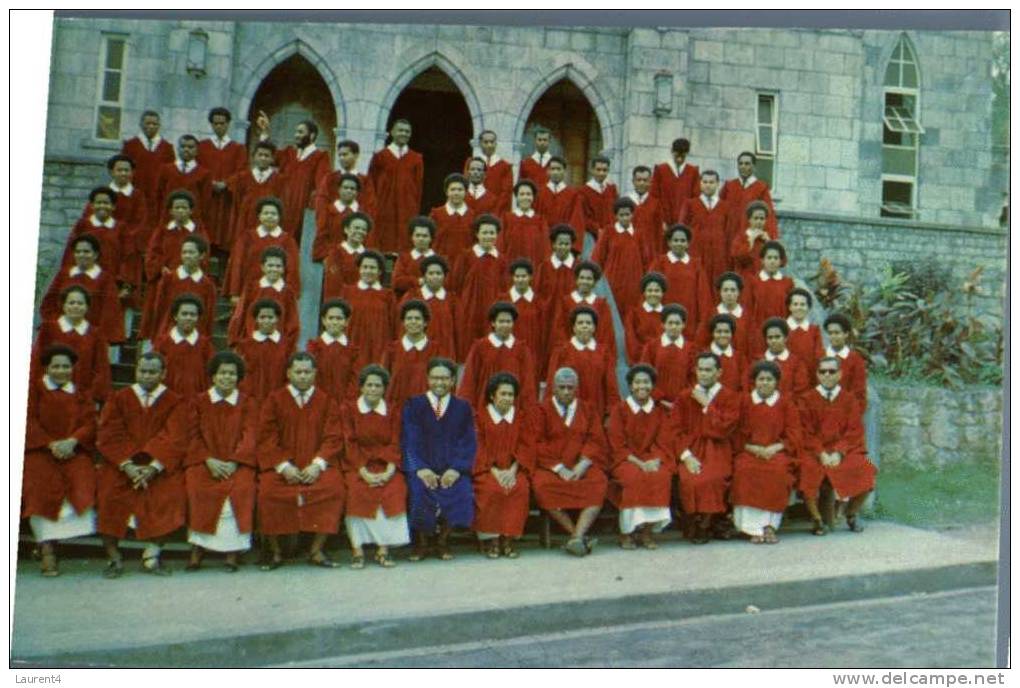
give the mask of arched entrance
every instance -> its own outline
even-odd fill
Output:
[[[463,162],[471,153],[473,130],[471,114],[464,96],[447,74],[434,65],[415,77],[399,95],[390,112],[386,126],[388,132],[394,120],[406,118],[412,125],[411,148],[420,152],[423,156],[425,166],[422,199],[422,212],[427,214],[430,209],[446,201],[441,182],[448,173],[463,171]]]
[[[253,126],[249,128],[249,146],[257,135],[254,125],[259,111],[264,111],[270,118],[272,139],[279,148],[293,144],[294,129],[299,122],[310,118],[319,126],[317,146],[327,151],[332,159],[335,147],[334,131],[337,126],[336,107],[328,86],[316,68],[302,54],[296,53],[274,67],[260,84],[251,102],[248,117]]]
[[[552,85],[536,102],[526,122],[524,136],[525,149],[523,156],[531,155],[533,151],[533,130],[540,125],[551,131],[551,153],[565,157],[568,164],[568,181],[573,184],[579,184],[587,180],[588,161],[603,150],[602,130],[597,115],[583,92],[569,79],[564,78]]]

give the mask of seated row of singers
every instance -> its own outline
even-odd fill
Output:
[[[619,511],[620,546],[656,549],[655,535],[671,523],[671,489],[677,479],[682,508],[693,521],[689,539],[702,545],[714,535],[728,537],[726,515],[753,544],[774,543],[792,489],[804,494],[816,536],[828,532],[817,496],[826,482],[839,499],[848,499],[847,526],[860,532],[857,511],[874,485],[875,469],[867,458],[857,399],[841,386],[842,359],[828,355],[817,362],[817,384],[804,399],[794,399],[781,388],[786,373],[775,361],[760,361],[750,370],[751,390],[737,391],[720,385],[721,357],[706,351],[696,357],[696,382],[683,390],[669,409],[655,398],[659,372],[643,363],[627,371],[628,394],[612,403],[607,421],[580,394],[586,375],[565,366],[553,372],[551,392],[540,405],[518,406],[521,380],[503,370],[486,379],[483,406],[451,394],[458,368],[450,359],[432,358],[425,368],[427,392],[410,397],[399,412],[384,400],[391,373],[373,364],[358,372],[359,396],[340,402],[320,389],[316,357],[304,352],[292,355],[286,365],[287,380],[260,403],[239,384],[247,377],[245,361],[233,352],[217,352],[207,363],[211,386],[196,395],[182,396],[164,385],[168,364],[159,353],[143,353],[135,369],[135,383],[114,393],[97,420],[94,403],[73,381],[78,355],[68,347],[53,346],[40,353],[40,374],[31,380],[21,509],[40,545],[43,575],[58,575],[55,543],[99,531],[109,560],[103,575],[117,578],[125,571],[118,542],[130,532],[144,543],[142,570],[159,576],[170,573],[159,556],[167,537],[186,524],[192,549],[187,569],[200,568],[205,551],[225,552],[227,571],[234,571],[255,530],[267,537],[270,549],[262,570],[273,570],[285,563],[279,536],[300,532],[313,533],[307,562],[328,569],[338,565],[323,549],[327,537],[339,531],[342,515],[351,547],[351,567],[365,566],[365,545],[375,545],[374,561],[387,569],[395,564],[390,549],[413,541],[412,562],[431,554],[450,560],[450,528],[474,529],[487,558],[515,558],[532,497],[568,535],[566,551],[582,557],[595,543],[587,534],[607,498]],[[102,456],[94,465],[93,448]]]

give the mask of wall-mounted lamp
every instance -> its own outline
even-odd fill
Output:
[[[655,96],[655,103],[653,111],[656,116],[662,116],[667,115],[673,111],[674,89],[673,74],[669,72],[660,72],[654,76]]]
[[[186,71],[197,79],[206,75],[206,66],[209,35],[201,29],[197,29],[190,32],[188,41]]]

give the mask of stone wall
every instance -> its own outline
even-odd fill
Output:
[[[881,400],[879,423],[882,465],[909,465],[913,467],[940,467],[949,464],[987,458],[997,460],[1002,453],[1003,389],[996,387],[968,387],[958,390],[922,385],[903,385],[880,381],[875,386]]]

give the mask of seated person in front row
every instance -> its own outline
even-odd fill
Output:
[[[584,556],[590,553],[597,540],[586,535],[602,509],[608,486],[607,448],[602,427],[602,416],[594,411],[590,404],[575,398],[579,382],[577,373],[569,368],[560,368],[553,373],[551,387],[542,403],[536,408],[534,424],[537,466],[533,479],[536,502],[570,535],[564,549],[576,556]],[[573,509],[580,511],[575,522],[566,511]]]
[[[807,508],[814,522],[812,532],[816,535],[825,535],[834,520],[833,500],[850,500],[846,510],[847,527],[854,532],[861,532],[863,528],[858,521],[858,511],[874,487],[877,470],[867,457],[864,432],[858,402],[849,391],[841,386],[841,358],[826,355],[818,362],[817,370],[818,386],[805,397],[802,418],[804,450],[800,467],[799,488],[803,494]],[[824,483],[827,488],[824,516],[819,509],[819,493]]]
[[[448,539],[451,528],[470,528],[474,518],[474,499],[471,476],[476,456],[476,437],[472,407],[468,402],[451,394],[456,376],[456,365],[448,359],[436,358],[428,363],[428,393],[410,398],[405,404],[402,413],[401,447],[403,455],[403,464],[409,492],[408,508],[414,539],[414,547],[409,559],[417,562],[427,556],[430,544],[434,545],[436,556],[443,560],[452,560]]]
[[[309,353],[300,352],[291,356],[286,367],[287,385],[275,389],[261,405],[259,424],[258,455],[258,507],[259,531],[269,537],[270,557],[260,568],[266,572],[279,568],[284,561],[279,536],[304,532],[314,533],[309,550],[308,561],[313,567],[334,568],[339,566],[323,552],[328,535],[338,532],[344,503],[344,482],[338,459],[343,447],[342,426],[337,403],[315,387],[316,361]]]

